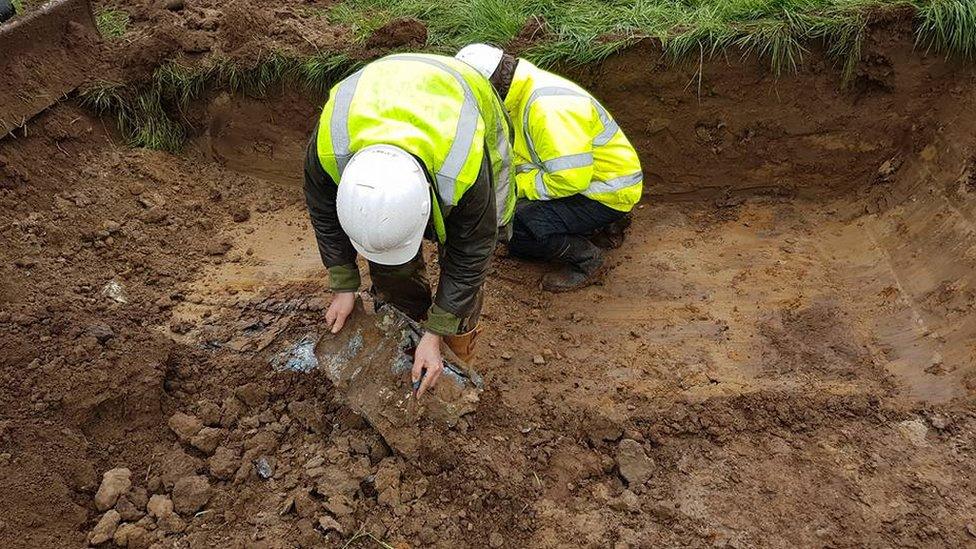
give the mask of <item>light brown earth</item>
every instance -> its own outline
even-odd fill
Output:
[[[605,102],[640,151],[649,184],[623,246],[609,254],[613,266],[603,284],[558,297],[536,288],[544,266],[522,264],[499,252],[489,281],[480,369],[487,381],[479,409],[411,462],[392,454],[373,429],[347,410],[322,373],[276,372],[273,356],[320,329],[329,295],[299,191],[302,148],[321,98],[289,93],[261,100],[217,95],[204,106],[209,122],[182,156],[126,148],[115,141],[107,124],[66,103],[34,120],[27,135],[0,142],[0,231],[4,243],[0,294],[0,544],[4,547],[77,547],[114,525],[94,504],[103,473],[121,466],[132,472],[123,510],[129,547],[329,547],[393,545],[397,547],[964,546],[976,542],[974,427],[974,171],[976,80],[973,69],[910,50],[910,38],[897,26],[875,29],[856,80],[842,89],[837,72],[812,52],[798,75],[776,79],[753,58],[670,69],[651,46],[636,48],[575,76]],[[155,518],[137,518],[151,494]],[[125,291],[125,303],[111,297],[112,280]]]

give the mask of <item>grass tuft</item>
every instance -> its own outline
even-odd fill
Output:
[[[252,67],[243,67],[224,58],[212,58],[204,66],[193,67],[176,60],[158,67],[148,85],[138,91],[114,82],[98,82],[79,91],[82,104],[99,114],[113,116],[120,130],[130,145],[174,152],[179,151],[192,130],[184,115],[192,101],[201,97],[210,90],[220,89],[253,96],[264,96],[277,87],[292,84],[303,86],[317,93],[325,93],[333,84],[359,66],[359,62],[354,61],[344,54],[319,54],[309,57],[300,57],[279,52],[270,52]]]
[[[919,20],[917,42],[928,50],[944,51],[949,55],[956,55],[966,59],[976,58],[976,2],[955,0],[935,0],[918,5],[918,16]]]
[[[105,37],[109,39],[117,39],[124,35],[128,28],[130,17],[126,11],[109,9],[99,12],[96,16],[96,25],[100,33]]]

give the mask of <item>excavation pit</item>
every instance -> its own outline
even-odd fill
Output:
[[[200,473],[211,482],[210,513],[186,516],[186,530],[162,539],[221,546],[253,542],[251,530],[284,543],[340,544],[362,526],[382,539],[483,547],[496,534],[514,546],[605,545],[634,538],[655,544],[692,545],[721,540],[742,545],[968,543],[974,508],[971,453],[974,329],[973,171],[976,89],[972,68],[915,52],[902,40],[873,44],[869,60],[845,87],[831,64],[814,53],[798,74],[776,78],[754,58],[670,67],[651,46],[639,46],[572,74],[608,107],[640,152],[648,186],[622,247],[610,253],[612,268],[601,285],[558,296],[537,289],[544,266],[518,262],[499,249],[488,281],[480,369],[486,384],[479,409],[423,446],[412,461],[392,454],[378,434],[341,403],[324,374],[271,368],[271,359],[320,329],[329,293],[300,193],[304,146],[323,98],[289,90],[259,98],[213,93],[191,107],[192,140],[180,155],[125,148],[104,122],[67,103],[41,116],[26,135],[0,142],[6,263],[0,291],[4,377],[0,499],[7,502],[0,537],[7,547],[79,545],[101,516],[90,502],[105,470],[125,465],[139,487],[172,494],[177,480]],[[172,428],[177,412],[197,417],[219,445]],[[112,281],[126,293],[125,303],[101,295]],[[645,483],[633,483],[634,469],[650,474]]]

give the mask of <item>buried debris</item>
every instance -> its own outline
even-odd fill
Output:
[[[418,456],[421,444],[417,432],[421,418],[448,427],[454,426],[465,415],[475,411],[482,385],[481,377],[456,358],[448,349],[444,349],[444,371],[438,384],[421,399],[414,398],[410,375],[413,362],[412,354],[422,334],[421,327],[392,307],[382,307],[374,314],[368,315],[360,304],[340,334],[325,334],[314,347],[318,363],[343,396],[347,405],[373,425],[391,447],[410,459]]]
[[[290,371],[306,373],[312,370],[318,366],[318,361],[315,355],[315,337],[313,333],[303,338],[272,358],[272,367],[277,371]]]

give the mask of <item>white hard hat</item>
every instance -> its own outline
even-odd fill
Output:
[[[456,54],[455,58],[461,60],[474,68],[486,78],[490,78],[497,68],[501,61],[504,53],[502,49],[487,44],[479,43],[466,45]]]
[[[382,144],[369,146],[358,151],[352,156],[341,175],[337,196],[337,211],[340,225],[351,241],[355,249],[369,261],[384,265],[402,265],[414,258],[420,248],[431,210],[431,196],[425,170],[411,154],[395,146]]]

